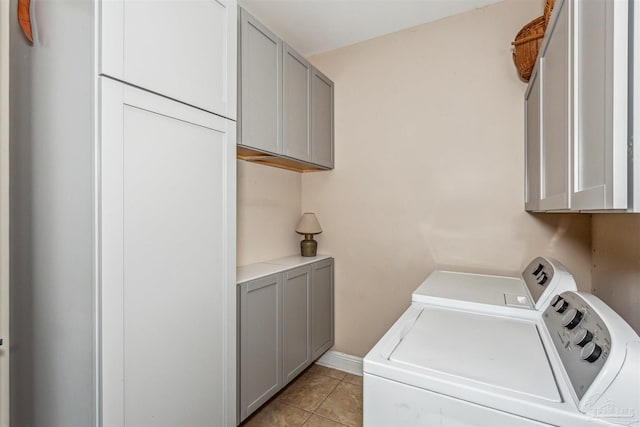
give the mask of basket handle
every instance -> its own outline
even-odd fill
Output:
[[[511,44],[515,46],[534,40],[544,37],[544,34],[540,35],[534,35],[522,38],[523,39],[514,40]]]

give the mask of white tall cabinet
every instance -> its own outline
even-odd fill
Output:
[[[205,0],[169,1],[110,0],[102,2],[32,2],[35,43],[29,47],[16,26],[12,30],[12,147],[12,264],[11,375],[12,425],[47,426],[236,426],[236,302],[235,259],[236,71],[237,5],[232,1]]]
[[[102,408],[104,425],[230,425],[225,415],[234,400],[233,375],[235,312],[235,289],[227,284],[234,282],[235,260],[235,122],[105,78],[101,82],[101,300]]]

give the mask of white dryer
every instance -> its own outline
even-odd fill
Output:
[[[528,318],[507,316],[495,313],[413,303],[364,359],[364,427],[377,427],[445,426],[449,427],[590,426],[639,425],[640,403],[640,337],[614,312],[593,295],[573,291],[568,291],[556,296],[540,316]]]
[[[470,309],[521,316],[536,315],[543,311],[549,304],[553,296],[564,291],[577,289],[574,278],[560,262],[549,258],[537,257],[527,266],[519,277],[515,277],[479,274],[457,272],[437,270],[431,273],[412,294],[412,301],[432,305],[457,308]]]

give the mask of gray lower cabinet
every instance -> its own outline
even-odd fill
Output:
[[[241,422],[292,380],[334,344],[333,258],[329,258],[314,263],[298,267],[240,284],[238,288],[238,303],[239,385],[238,421]]]
[[[333,259],[327,259],[311,265],[311,295],[310,299],[311,321],[311,355],[312,359],[316,359],[333,346],[334,340],[334,288],[333,284],[334,270]]]
[[[282,386],[281,362],[282,340],[282,312],[281,308],[282,294],[282,274],[276,274],[240,285],[238,289],[239,313],[239,326],[240,356],[239,373],[240,383],[239,394],[240,420],[244,419],[274,395]]]

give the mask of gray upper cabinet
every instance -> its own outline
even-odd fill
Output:
[[[305,266],[287,271],[284,275],[283,288],[283,370],[284,382],[287,383],[308,366],[311,361],[309,338],[310,330],[310,298],[311,266]]]
[[[631,117],[628,105],[637,102],[629,70],[638,73],[638,67],[629,63],[632,36],[638,39],[638,32],[631,34],[629,30],[630,1],[593,1],[557,0],[536,67],[538,75],[531,78],[525,97],[527,172],[526,209],[546,211],[582,211],[637,210],[633,203],[640,188],[632,181],[638,174],[633,172],[633,139],[628,130],[633,129],[636,121]],[[533,111],[533,105],[540,101],[540,115]],[[538,155],[540,160],[539,165],[534,164]],[[537,129],[542,130],[538,141]]]
[[[334,87],[333,82],[318,70],[312,67],[311,84],[311,160],[313,163],[332,168],[334,167],[334,118],[333,105]]]
[[[334,315],[333,311],[334,303],[334,291],[333,280],[334,276],[333,265],[333,259],[327,259],[311,265],[311,297],[310,301],[311,319],[311,351],[313,360],[319,357],[334,345]]]
[[[239,99],[239,125],[238,158],[263,164],[299,171],[314,171],[332,169],[334,164],[334,151],[333,82],[309,64],[305,58],[280,39],[245,10],[240,9],[240,44]]]
[[[310,97],[311,65],[301,56],[285,43],[283,49],[283,153],[287,156],[302,160],[309,161],[311,157],[310,142]]]
[[[241,98],[239,124],[240,133],[238,140],[240,144],[252,147],[272,153],[282,153],[281,123],[282,81],[282,41],[242,8],[240,10],[240,26],[242,35],[240,44],[241,74],[239,81],[239,100]]]
[[[278,274],[255,280],[240,286],[238,299],[239,303],[240,375],[240,384],[239,421],[243,420],[275,394],[282,387],[281,358],[282,344],[281,329],[282,274]]]

